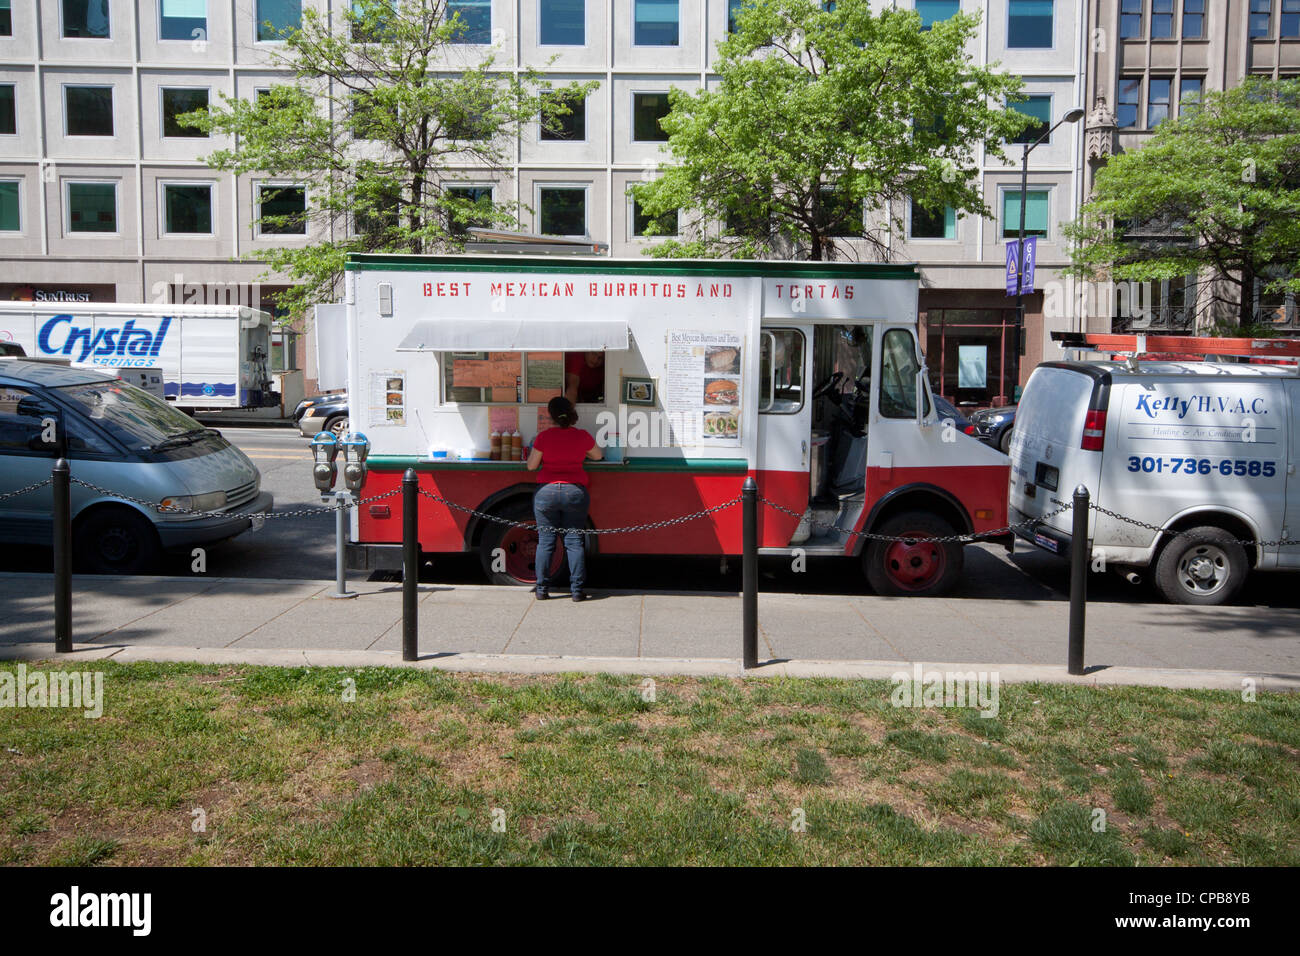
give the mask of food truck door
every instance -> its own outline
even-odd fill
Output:
[[[801,514],[807,507],[810,494],[809,473],[814,453],[811,430],[812,405],[809,387],[812,326],[763,327],[760,334],[757,470],[760,494]],[[781,546],[789,541],[789,535],[778,534],[786,540],[773,541],[774,528],[766,528],[763,534],[764,546]],[[766,515],[764,524],[779,516]],[[796,521],[791,521],[789,531],[793,532]]]

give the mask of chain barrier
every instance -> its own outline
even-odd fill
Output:
[[[927,536],[923,540],[941,543],[972,543],[1014,532],[1021,528],[1028,529],[1033,525],[1072,510],[1072,502],[1039,517],[985,532],[934,537]],[[832,523],[809,520],[806,524],[810,529],[832,531],[841,535],[894,543],[913,544],[922,539],[906,536],[893,536],[841,528]],[[797,519],[802,523],[805,516],[768,499],[760,497],[760,502],[777,511]]]
[[[526,521],[518,521],[464,506],[421,488],[418,493],[428,499],[465,514],[495,523],[522,529],[551,530],[558,534],[576,533],[586,535],[622,534],[658,530],[684,524],[713,515],[741,503],[742,497],[738,496],[712,507],[676,518],[616,528],[551,528]],[[223,518],[274,519],[333,515],[337,510],[334,506],[268,512],[204,511],[175,507],[163,507],[156,503],[137,498],[73,477],[71,483],[115,499],[130,502],[159,513],[205,518]],[[1053,511],[990,531],[924,538],[939,543],[973,543],[1023,530],[1029,532],[1053,518],[1072,510],[1072,503],[1051,499],[1059,507]],[[895,543],[913,544],[920,538],[884,535],[871,532],[840,528],[832,522],[809,520],[806,525],[810,530],[830,532],[843,536]],[[1089,502],[1090,509],[1102,515],[1171,538],[1186,537],[1191,529],[1178,531],[1141,521]],[[1266,548],[1300,546],[1300,539],[1283,539],[1264,541],[1249,539],[1233,539],[1242,546]],[[342,507],[353,508],[401,495],[401,487],[387,492],[361,499],[344,499]],[[53,480],[48,478],[10,492],[0,493],[0,502],[37,491],[51,484]],[[805,515],[761,496],[757,501],[773,510],[803,522]]]
[[[516,528],[541,531],[549,531],[559,534],[574,533],[588,535],[615,534],[654,530],[684,524],[716,513],[738,504],[743,500],[740,496],[698,512],[672,519],[618,528],[601,529],[581,528],[553,528],[547,525],[538,525],[532,522],[522,522],[463,506],[421,488],[417,491],[422,496],[456,510],[482,519]]]
[[[166,515],[187,515],[192,517],[219,518],[273,519],[322,515],[334,515],[337,509],[333,506],[285,511],[250,512],[222,511],[202,511],[171,506],[161,506],[157,503],[140,499],[72,477],[70,482],[115,499],[133,503]],[[364,499],[343,499],[343,508],[350,508],[400,495],[402,489],[398,489]]]
[[[51,484],[53,479],[47,478],[47,479],[7,493],[0,494],[0,501],[26,494]]]

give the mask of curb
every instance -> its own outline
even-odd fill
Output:
[[[63,662],[109,660],[126,663],[153,662],[296,667],[401,667],[469,673],[503,673],[529,675],[577,673],[604,673],[628,675],[718,677],[756,679],[785,677],[851,680],[888,680],[901,673],[911,680],[915,672],[996,673],[1003,683],[1039,682],[1091,686],[1144,686],[1177,689],[1208,689],[1242,691],[1245,681],[1253,681],[1255,691],[1300,693],[1300,674],[1094,666],[1083,676],[1071,676],[1061,666],[957,662],[776,660],[762,663],[755,669],[743,672],[740,659],[649,658],[463,653],[428,654],[413,662],[402,661],[398,652],[312,649],[242,649],[171,646],[75,644],[71,655],[56,658],[49,643],[0,645],[0,660]]]

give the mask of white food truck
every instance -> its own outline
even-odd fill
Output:
[[[115,373],[139,385],[140,373],[152,370],[161,380],[165,399],[184,409],[255,409],[280,405],[269,373],[272,321],[269,313],[241,306],[203,306],[101,303],[0,303],[0,341],[18,342],[29,357],[67,360],[72,366],[96,368]]]
[[[917,337],[918,274],[914,265],[806,262],[591,260],[514,257],[355,255],[346,264],[346,315],[351,426],[371,440],[365,497],[395,490],[408,466],[416,470],[422,488],[466,509],[528,522],[536,479],[519,460],[490,460],[496,432],[504,449],[528,445],[547,424],[546,402],[566,390],[576,394],[580,422],[605,449],[605,461],[589,462],[592,528],[619,528],[688,516],[737,498],[746,475],[755,477],[760,493],[759,534],[763,554],[836,554],[858,559],[878,592],[931,595],[950,587],[962,568],[962,546],[933,540],[953,533],[987,533],[1006,526],[1007,458],[940,420],[930,399]],[[490,578],[499,583],[532,583],[536,532],[499,524],[421,497],[419,543],[424,554],[477,551]],[[668,528],[586,537],[601,554],[736,555],[742,551],[742,512],[738,505]],[[391,497],[354,512],[349,562],[355,570],[400,567],[401,498]],[[915,537],[910,542],[864,542],[854,529]]]
[[[1300,420],[1300,341],[1053,333],[1066,347],[1128,354],[1127,360],[1050,362],[1037,366],[1024,389],[1009,450],[1012,470],[1009,503],[1013,522],[1024,522],[1020,535],[1044,550],[1068,556],[1073,516],[1068,512],[1044,520],[1043,515],[1069,502],[1076,485],[1085,485],[1094,504],[1114,514],[1089,513],[1089,536],[1093,555],[1132,577],[1148,567],[1158,591],[1170,602],[1213,606],[1231,600],[1251,570],[1300,569],[1300,545],[1276,542],[1300,538],[1300,489],[1296,473]],[[1256,364],[1202,360],[1206,355],[1250,357]],[[1257,364],[1260,358],[1287,364]]]

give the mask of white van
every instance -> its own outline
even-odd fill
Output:
[[[1300,536],[1300,481],[1295,477],[1292,450],[1300,420],[1300,376],[1295,365],[1252,365],[1207,361],[1053,361],[1036,367],[1023,392],[1011,446],[1010,521],[1041,519],[1016,533],[1041,548],[1066,556],[1069,551],[1073,518],[1069,511],[1042,521],[1042,516],[1070,502],[1076,485],[1085,485],[1094,504],[1123,518],[1092,511],[1089,524],[1093,555],[1115,570],[1147,568],[1160,594],[1173,603],[1215,605],[1230,601],[1251,571],[1300,568],[1300,546],[1276,543]]]

